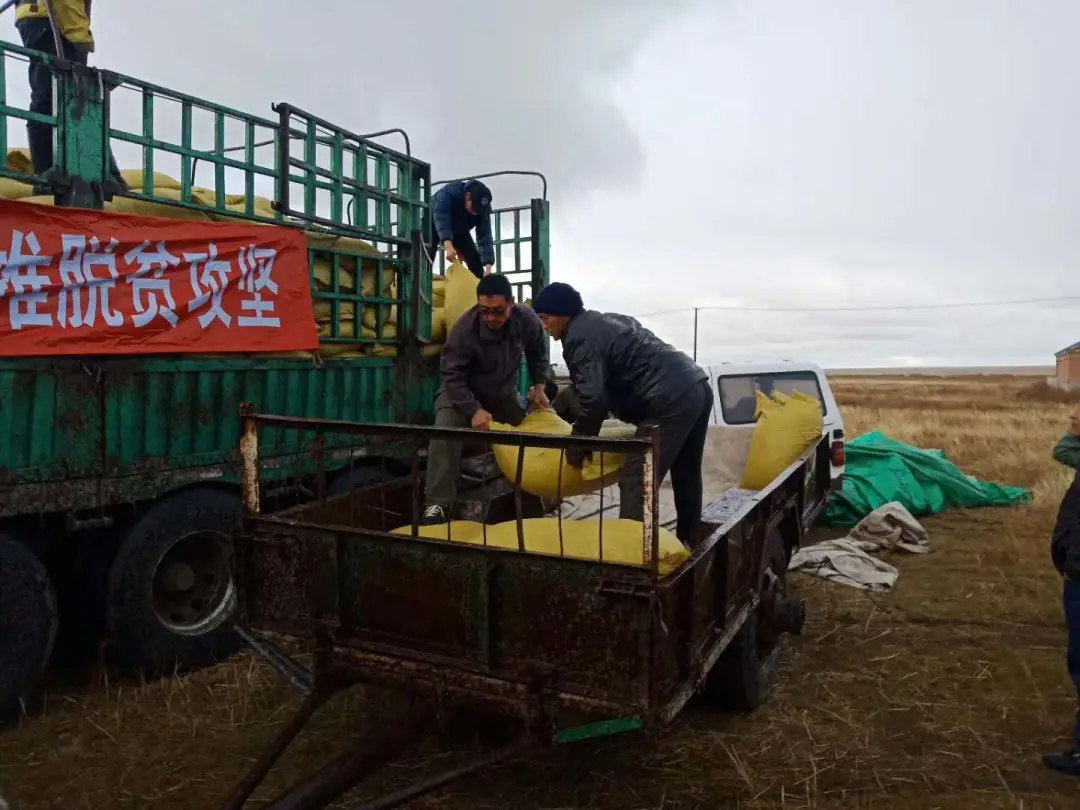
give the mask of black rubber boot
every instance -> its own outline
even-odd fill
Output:
[[[1071,749],[1062,753],[1043,754],[1043,761],[1046,766],[1060,773],[1072,776],[1080,776],[1080,750],[1076,749]]]

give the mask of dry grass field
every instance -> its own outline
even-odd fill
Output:
[[[1065,636],[1059,606],[1059,583],[1048,559],[1048,533],[1069,477],[1049,456],[1071,406],[1039,388],[1032,377],[950,376],[939,377],[835,377],[834,385],[852,438],[871,429],[920,446],[942,448],[962,469],[979,477],[1034,488],[1034,504],[1013,509],[972,510],[926,519],[933,549],[925,556],[890,558],[902,571],[895,591],[875,597],[800,575],[794,585],[808,601],[808,625],[803,637],[787,641],[781,683],[772,701],[754,715],[731,717],[692,707],[665,734],[633,735],[571,747],[542,759],[512,764],[462,782],[413,806],[441,810],[520,808],[882,808],[1080,808],[1080,784],[1044,770],[1039,753],[1063,743],[1076,704],[1064,668]],[[99,677],[78,688],[52,688],[39,715],[0,735],[0,791],[16,810],[24,808],[151,808],[197,810],[215,808],[296,703],[265,667],[246,656],[212,670],[149,685]],[[357,691],[327,707],[274,776],[260,801],[377,726],[395,722],[399,708],[384,696]],[[447,765],[433,746],[388,769],[383,786]]]

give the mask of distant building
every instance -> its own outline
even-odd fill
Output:
[[[1055,354],[1056,362],[1056,383],[1059,388],[1067,389],[1080,388],[1080,341],[1059,351]]]

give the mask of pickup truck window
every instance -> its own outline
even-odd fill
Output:
[[[748,424],[755,422],[756,400],[757,390],[771,396],[776,390],[789,396],[797,390],[822,402],[823,397],[815,374],[811,372],[779,372],[770,374],[717,376],[718,394],[724,422],[729,425]]]

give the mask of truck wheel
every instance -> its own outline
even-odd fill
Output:
[[[759,589],[761,603],[751,614],[709,674],[703,693],[709,702],[729,711],[753,711],[765,702],[775,687],[779,668],[780,636],[772,614],[777,601],[784,602],[787,594],[786,573],[789,556],[780,533],[773,531],[767,538],[766,560]]]
[[[106,601],[107,624],[113,645],[125,663],[159,676],[177,669],[191,670],[226,659],[243,644],[228,624],[238,604],[230,569],[232,537],[243,512],[239,496],[217,489],[203,488],[177,492],[155,503],[125,534],[110,570]]]
[[[52,654],[59,621],[59,612],[55,590],[44,565],[27,547],[10,536],[0,534],[0,724],[6,723],[19,715],[22,702],[35,690]]]

